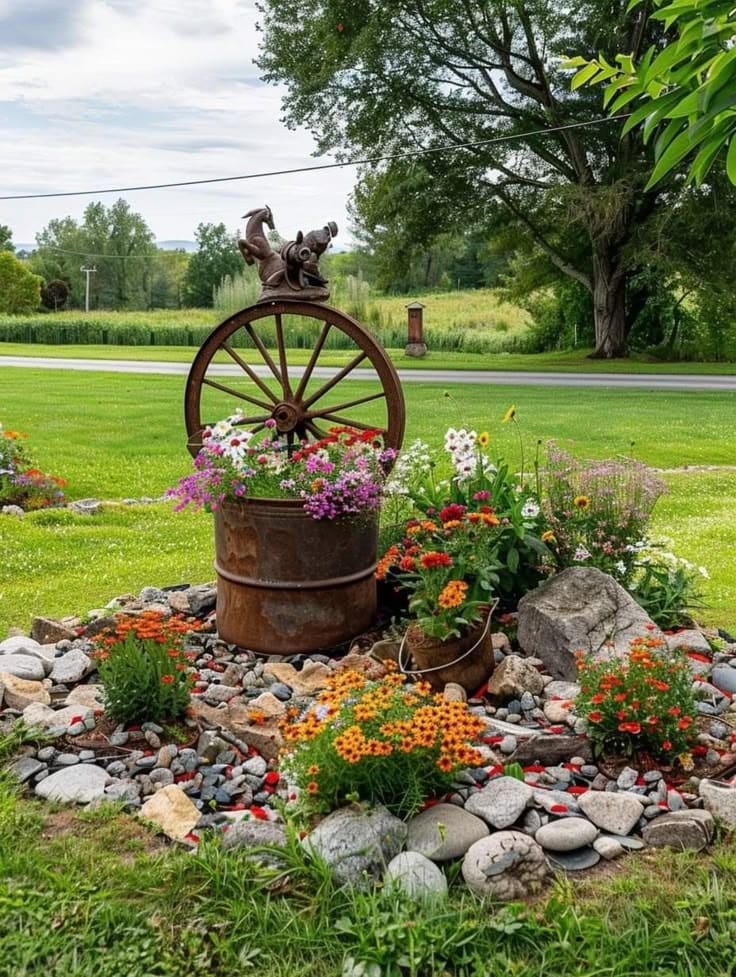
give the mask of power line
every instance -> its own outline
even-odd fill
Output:
[[[463,149],[473,148],[526,139],[536,136],[545,136],[560,132],[594,126],[609,122],[620,121],[628,118],[628,114],[574,123],[472,142],[422,149],[399,153],[353,160],[271,171],[266,171],[233,176],[134,186],[89,190],[66,191],[13,195],[0,195],[0,200],[21,200],[66,197],[89,196],[111,193],[119,193],[222,183],[296,174],[383,162]]]
[[[100,259],[111,258],[146,260],[157,260],[162,254],[172,254],[181,253],[181,250],[173,249],[162,249],[158,248],[156,253],[143,255],[131,254],[127,255],[111,253],[101,253],[79,252],[45,244],[37,246],[35,250],[53,251],[68,255],[86,258],[96,258]]]

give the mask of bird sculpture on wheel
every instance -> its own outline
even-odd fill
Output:
[[[271,208],[266,206],[251,210],[243,216],[248,219],[244,238],[238,239],[238,247],[248,265],[257,264],[262,287],[260,301],[289,298],[317,301],[325,301],[329,296],[328,280],[320,273],[319,259],[338,232],[337,224],[331,221],[319,229],[310,231],[305,235],[299,230],[294,241],[285,242],[279,251],[273,250],[265,229],[275,230]]]

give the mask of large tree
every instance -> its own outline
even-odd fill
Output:
[[[338,0],[262,0],[264,37],[260,65],[267,80],[286,83],[285,113],[287,124],[310,126],[322,152],[372,156],[448,146],[457,148],[411,159],[390,161],[364,169],[356,197],[356,210],[366,224],[395,236],[398,255],[441,231],[514,222],[520,238],[545,254],[555,269],[590,291],[593,303],[597,357],[621,356],[636,312],[636,238],[651,217],[664,186],[644,192],[652,162],[637,133],[621,138],[618,124],[597,122],[603,114],[599,91],[573,91],[559,61],[565,53],[587,56],[624,49],[636,52],[657,41],[663,27],[640,10],[628,13],[626,0],[583,0],[575,5],[557,0],[408,0],[398,5],[386,0],[364,0],[349,4]],[[467,145],[506,136],[504,143]],[[577,123],[596,123],[584,128],[562,128]]]
[[[8,250],[0,250],[0,313],[23,314],[32,312],[39,308],[42,279],[27,268],[25,263],[16,258],[13,253]]]
[[[9,226],[0,223],[0,251],[5,251],[14,252],[15,248],[12,241],[12,231]]]
[[[243,261],[237,246],[237,236],[228,232],[224,224],[200,223],[197,228],[195,236],[198,246],[197,252],[191,256],[183,280],[184,298],[186,305],[198,307],[211,307],[213,303],[213,292],[226,276],[235,276],[244,269]]]

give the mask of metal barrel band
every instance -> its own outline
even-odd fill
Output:
[[[477,649],[484,640],[490,627],[492,616],[498,605],[499,602],[497,598],[489,609],[486,621],[480,636],[476,642],[466,651],[455,659],[437,666],[419,669],[410,670],[404,667],[403,657],[403,653],[406,640],[406,631],[402,638],[398,652],[398,662],[400,673],[407,675],[422,675],[431,672],[441,671],[457,664],[469,656]]]

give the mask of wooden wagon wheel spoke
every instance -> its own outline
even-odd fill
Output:
[[[255,332],[251,324],[249,323],[245,325],[245,329],[265,362],[283,390],[283,379],[270,354],[260,338]]]
[[[301,378],[295,394],[295,399],[300,400],[303,395],[317,361],[319,357],[331,327],[330,323],[325,321],[310,358]]]
[[[271,412],[272,406],[262,401],[245,394],[233,388],[226,385],[205,377],[201,382],[203,384],[219,390],[239,399],[241,399],[254,405],[265,409]]]
[[[385,446],[399,449],[404,429],[404,408],[400,382],[391,361],[375,339],[351,317],[320,303],[284,299],[264,301],[235,313],[214,329],[195,356],[187,381],[185,407],[189,451],[195,455],[201,446],[203,429],[202,415],[205,408],[207,417],[235,414],[235,407],[222,406],[223,398],[233,398],[251,404],[257,410],[246,413],[236,422],[246,435],[253,435],[265,430],[268,421],[275,422],[274,433],[285,440],[291,451],[299,441],[324,438],[327,432],[321,425],[340,424],[362,430],[383,430]],[[294,367],[290,378],[284,321],[287,316],[310,320],[314,328],[315,342],[307,363],[296,384]],[[353,344],[349,362],[307,395],[307,389],[313,382],[319,359],[333,331]],[[373,369],[372,389],[330,398],[331,404],[317,402],[343,381],[356,381],[350,375],[361,363]],[[208,371],[223,352],[242,370],[241,380],[227,383],[208,376]],[[378,404],[376,422],[372,426],[343,414],[374,402]],[[246,349],[233,349],[232,342],[242,329],[249,338]],[[261,319],[275,322],[272,330],[263,332]],[[243,380],[253,385],[249,393],[243,393]],[[261,366],[269,372],[264,377]]]
[[[238,366],[240,366],[252,382],[276,404],[279,400],[273,392],[258,375],[235,351],[228,343],[223,343],[222,347]]]
[[[339,415],[326,413],[319,416],[324,420],[330,421],[334,423],[353,428],[366,431],[386,430],[382,428],[378,428],[374,425],[365,424]]]
[[[326,393],[340,382],[362,362],[368,358],[368,354],[364,351],[352,359],[351,362],[344,367],[313,394],[304,402],[304,407],[309,407]]]
[[[337,411],[346,410],[356,406],[376,400],[385,398],[385,392],[382,391],[378,393],[369,395],[339,404],[327,406],[321,409],[308,411],[305,416],[310,418],[327,416],[328,413],[333,413]]]

